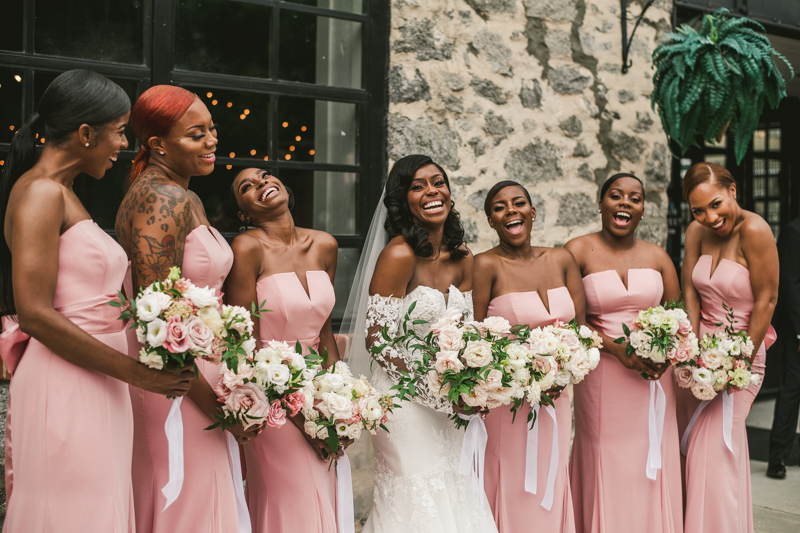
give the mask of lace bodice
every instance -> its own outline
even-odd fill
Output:
[[[394,337],[402,328],[401,322],[412,303],[417,302],[410,316],[412,321],[425,319],[426,323],[411,325],[419,336],[423,337],[429,333],[430,326],[450,311],[459,311],[465,320],[473,320],[472,291],[462,292],[451,284],[447,296],[438,290],[427,286],[418,286],[402,298],[388,297],[373,294],[369,300],[366,322],[366,335],[369,336],[369,330],[375,326],[386,327],[389,336]],[[381,353],[373,356],[382,368],[395,383],[399,376],[398,365],[401,364],[411,371],[415,370],[416,363],[421,360],[421,354],[416,351],[411,351],[399,346],[395,348],[387,346]],[[415,397],[415,401],[438,411],[450,413],[452,408],[447,400],[436,398],[431,392],[425,379],[418,379],[416,387],[419,396]],[[383,344],[378,336],[372,345]]]

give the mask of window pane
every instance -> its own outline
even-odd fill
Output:
[[[334,285],[336,300],[332,315],[333,320],[341,320],[344,314],[345,309],[350,290],[354,279],[360,256],[360,250],[352,248],[343,248],[338,250],[337,270]]]
[[[3,102],[0,106],[0,143],[10,143],[13,138],[14,132],[20,128],[23,122],[27,117],[22,118],[23,110],[22,104],[23,86],[22,80],[24,76],[30,76],[30,74],[18,68],[0,68],[0,102]]]
[[[313,6],[347,12],[360,14],[363,13],[363,0],[286,0],[290,2],[299,4]]]
[[[765,160],[761,159],[753,159],[753,176],[764,176],[766,173]]]
[[[755,201],[754,204],[754,210],[757,214],[766,219],[765,207],[765,203],[762,199],[761,201]]]
[[[236,157],[257,158],[263,160],[268,157],[270,134],[270,96],[261,94],[238,91],[186,87],[198,95],[208,108],[214,121],[218,126],[218,136],[217,157]]]
[[[4,24],[0,35],[0,49],[5,50],[18,51],[22,51],[23,31],[23,6],[24,0],[7,0],[3,2],[2,11]]]
[[[769,175],[776,176],[780,174],[781,170],[781,160],[777,159],[768,159],[768,165]]]
[[[313,106],[310,99],[281,97],[279,103],[279,113],[278,156],[281,160],[304,161],[343,164],[356,164],[356,104],[325,101],[316,101]]]
[[[314,228],[333,234],[356,234],[356,213],[357,209],[356,198],[357,174],[353,173],[325,172],[316,171],[314,175]]]
[[[36,29],[35,34],[34,49],[36,53],[127,63],[144,64],[144,46],[143,39],[144,17],[144,0],[125,1],[113,0],[82,0],[78,2],[35,2]]]
[[[770,223],[780,223],[780,201],[776,200],[768,202],[767,207],[767,221]]]
[[[766,192],[765,177],[753,177],[753,198],[763,198]]]
[[[284,80],[342,87],[361,88],[362,23],[324,17],[305,13],[282,10],[281,14],[280,27],[280,58],[279,77]]]
[[[124,194],[125,184],[130,171],[133,154],[129,153],[129,158],[121,158],[107,171],[102,179],[98,179],[82,174],[77,177],[73,186],[75,192],[94,220],[103,230],[114,231],[117,212]]]
[[[781,149],[781,128],[772,128],[768,130],[769,138],[769,150],[772,152],[779,152]]]
[[[710,163],[714,163],[724,167],[726,166],[726,156],[723,154],[706,154],[704,157],[704,161]]]
[[[778,239],[780,232],[780,225],[776,224],[770,224],[774,236],[776,240]]]
[[[768,188],[767,192],[769,197],[776,197],[780,195],[779,182],[777,177],[768,177]]]
[[[755,130],[753,137],[753,150],[756,152],[764,152],[766,149],[766,132],[763,130]]]
[[[225,0],[180,0],[177,4],[176,17],[175,66],[179,69],[229,74],[265,78],[270,77],[269,61],[270,53],[270,34],[272,9],[267,7]]]

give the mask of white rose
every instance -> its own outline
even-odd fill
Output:
[[[482,367],[491,363],[492,359],[491,345],[488,341],[481,340],[469,341],[465,349],[463,357],[467,365],[474,368]]]
[[[316,438],[321,440],[325,440],[329,437],[328,428],[323,425],[318,425],[318,431],[316,437]]]
[[[291,359],[290,366],[296,370],[303,370],[307,368],[305,359],[302,355],[295,352]]]
[[[319,430],[319,426],[312,420],[308,420],[308,416],[303,425],[305,433],[313,437],[316,437]]]
[[[579,329],[579,336],[584,339],[588,339],[592,337],[592,330],[585,325],[581,325]]]
[[[345,362],[341,361],[337,361],[334,365],[334,373],[346,377],[352,377],[352,374],[348,366]]]
[[[511,367],[517,370],[524,367],[530,357],[530,352],[520,344],[512,344],[507,348],[506,352],[509,358],[509,363]]]
[[[197,315],[212,332],[218,337],[223,337],[227,336],[224,323],[217,309],[213,307],[198,308]]]
[[[332,417],[336,420],[346,420],[352,418],[352,402],[346,398],[332,392],[322,394],[322,403],[318,404],[317,408],[327,419]]]
[[[436,359],[433,365],[434,369],[439,373],[442,374],[447,370],[453,370],[457,372],[462,370],[464,366],[460,359],[457,351],[440,350],[436,356]]]
[[[719,348],[712,348],[701,353],[701,358],[708,368],[712,370],[715,370],[720,367],[723,363],[727,356],[725,352]]]
[[[345,434],[346,437],[351,439],[356,440],[361,436],[362,428],[361,423],[357,423],[348,426],[347,432]]]
[[[146,342],[152,347],[161,347],[166,338],[167,333],[166,322],[158,318],[156,318],[147,324]]]
[[[714,383],[714,376],[712,371],[707,368],[697,367],[692,369],[694,380],[702,384],[710,386]]]
[[[284,388],[291,377],[291,374],[289,370],[285,365],[279,364],[273,364],[268,366],[267,373],[267,381],[272,384],[278,389]]]
[[[339,392],[344,388],[345,382],[344,377],[338,374],[332,373],[326,373],[318,378],[319,390],[322,393]]]
[[[219,304],[215,291],[215,290],[208,287],[203,288],[197,287],[193,287],[184,295],[189,298],[195,306],[199,308],[212,307],[216,308]]]
[[[527,389],[526,393],[526,397],[529,403],[533,406],[539,404],[541,401],[542,388],[538,382],[534,381]]]
[[[561,369],[563,370],[555,374],[554,384],[558,387],[564,387],[569,384],[572,380],[572,375],[570,371],[566,369]]]
[[[381,419],[383,415],[383,410],[380,405],[379,401],[375,398],[365,398],[359,402],[359,411],[363,419],[369,421],[376,421]]]
[[[136,300],[137,314],[138,319],[142,321],[149,322],[157,318],[161,311],[161,308],[155,293],[151,293],[151,294],[143,296]]]
[[[319,412],[312,407],[310,408],[305,404],[301,411],[304,417],[308,420],[317,420],[319,416]],[[313,435],[312,432],[308,434]]]
[[[714,382],[713,387],[715,391],[719,391],[724,388],[728,381],[728,372],[722,369],[719,369],[713,372]]]
[[[587,351],[587,355],[589,360],[589,366],[592,371],[598,366],[601,357],[599,349],[594,346]]]
[[[139,361],[144,364],[151,368],[159,370],[163,369],[164,364],[161,356],[157,352],[153,351],[148,352],[145,348],[141,348],[139,355]]]
[[[651,348],[649,355],[649,359],[656,363],[662,363],[666,361],[666,355],[659,346],[654,344]]]
[[[256,342],[254,338],[249,338],[242,342],[242,347],[247,355],[248,356],[252,356],[254,352],[256,346]]]
[[[484,327],[493,334],[498,336],[502,335],[509,334],[511,325],[505,318],[497,316],[493,316],[491,317],[487,317],[483,322]]]
[[[647,342],[647,335],[641,330],[635,330],[630,333],[629,342],[637,350],[644,345],[643,344]]]
[[[662,325],[664,317],[661,314],[657,313],[652,313],[648,318],[648,322],[653,326],[658,327]]]
[[[358,397],[364,397],[369,395],[371,391],[371,388],[369,384],[366,380],[364,376],[360,376],[359,378],[354,380],[353,387]]]
[[[268,347],[257,351],[254,355],[254,360],[257,362],[261,362],[269,364],[280,364],[282,360],[281,353],[278,349],[272,347]]]
[[[579,383],[588,373],[591,370],[587,354],[583,350],[575,352],[567,365],[567,369],[573,374],[573,383]]]
[[[135,329],[137,340],[139,344],[143,344],[146,342],[147,328],[143,326],[139,326]]]
[[[538,382],[542,390],[549,390],[555,384],[556,378],[560,373],[557,369],[557,366],[554,364],[551,371],[544,375],[542,379]]]

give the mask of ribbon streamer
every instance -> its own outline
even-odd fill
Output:
[[[525,491],[536,496],[538,488],[538,433],[540,405],[537,404],[532,407],[535,414],[535,419],[533,425],[528,430],[526,445],[526,461],[525,484]]]
[[[183,397],[179,397],[174,399],[170,410],[165,422],[165,431],[168,443],[169,479],[168,483],[160,490],[166,499],[166,504],[162,512],[168,508],[179,497],[184,479],[183,422],[180,408]]]
[[[471,475],[473,490],[477,497],[478,504],[481,509],[481,528],[485,533],[485,519],[484,484],[483,480],[485,459],[485,451],[488,440],[488,433],[480,413],[469,415],[458,414],[461,419],[468,421],[461,452],[459,463],[459,473],[463,475]]]
[[[657,471],[661,469],[662,465],[661,448],[666,407],[666,397],[660,381],[650,381],[650,396],[648,416],[649,449],[646,466],[646,476],[651,480],[656,480],[657,476]]]
[[[681,455],[686,456],[687,454],[688,439],[695,423],[700,414],[705,408],[708,405],[709,401],[702,401],[698,406],[695,411],[681,439],[680,446]]]
[[[732,396],[728,391],[722,393],[723,418],[722,425],[724,443],[731,453],[735,454],[732,448],[731,440],[732,436],[733,414],[734,409]]]
[[[554,496],[554,488],[557,471],[557,467],[559,459],[558,438],[558,428],[556,414],[555,410],[553,406],[546,406],[545,410],[551,417],[553,421],[553,433],[551,453],[550,463],[545,494],[541,506],[549,512],[552,508]]]
[[[251,533],[252,529],[249,513],[245,499],[244,490],[244,482],[242,476],[241,459],[240,461],[239,447],[235,439],[231,433],[225,432],[227,439],[229,458],[231,469],[237,506],[237,510],[239,529],[239,533]]]
[[[351,465],[348,457],[345,452],[338,460],[336,464],[337,480],[337,509],[339,533],[354,533],[354,502],[352,484],[352,478]]]
[[[526,446],[526,464],[525,491],[532,494],[537,494],[538,476],[537,466],[538,460],[538,432],[540,407],[538,403],[534,408],[536,418],[533,427],[528,430]],[[559,460],[558,437],[558,429],[556,412],[553,406],[546,406],[545,410],[553,421],[553,434],[549,468],[545,492],[541,506],[549,512],[552,508],[554,497],[554,488]]]

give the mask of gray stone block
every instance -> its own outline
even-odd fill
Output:
[[[565,136],[571,138],[579,137],[582,132],[582,122],[574,115],[559,123],[559,127]]]
[[[397,160],[404,156],[417,153],[428,155],[448,170],[457,170],[460,165],[457,136],[446,121],[437,124],[430,120],[423,118],[413,121],[406,117],[396,114],[390,114],[388,121],[388,140],[389,154],[392,159]]]
[[[485,121],[483,129],[487,134],[495,136],[504,136],[512,133],[514,129],[506,118],[500,115],[495,115],[493,111],[489,110],[485,116]]]
[[[390,68],[389,77],[389,90],[390,102],[395,103],[409,103],[421,100],[429,101],[431,97],[429,86],[427,82],[418,69],[415,69],[415,77],[410,81],[406,76],[401,65],[396,65]]]
[[[512,14],[516,13],[516,0],[465,0],[468,5],[484,20],[488,20],[492,14],[499,14],[503,13]]]
[[[634,94],[631,91],[623,89],[618,91],[618,96],[620,103],[624,104],[633,101],[635,98]]]
[[[528,185],[553,180],[562,175],[562,170],[560,164],[560,150],[548,141],[527,144],[522,150],[512,150],[505,159],[504,166],[509,179]]]
[[[559,203],[559,210],[557,222],[558,226],[570,227],[583,226],[593,221],[594,218],[597,213],[597,204],[587,194],[581,193],[568,193],[561,197]]]
[[[505,104],[508,100],[508,95],[504,92],[493,81],[473,77],[470,84],[476,94],[498,105]]]
[[[462,76],[455,73],[446,72],[442,74],[445,85],[450,89],[455,92],[460,91],[464,89],[466,85],[465,81]]]
[[[538,80],[534,79],[532,80],[523,80],[519,96],[522,106],[526,108],[533,109],[542,107],[542,91]]]
[[[556,21],[571,21],[575,19],[577,15],[577,0],[524,0],[525,13],[527,17],[545,18]]]
[[[549,79],[552,86],[555,91],[560,94],[579,94],[588,87],[591,81],[590,77],[582,75],[579,70],[569,66],[563,66],[550,70]]]
[[[638,162],[646,146],[646,142],[638,137],[632,136],[620,131],[611,131],[608,136],[612,143],[612,154],[616,157],[634,162]]]
[[[472,44],[476,50],[484,53],[492,71],[499,74],[510,77],[513,75],[509,62],[512,56],[510,48],[504,44],[502,38],[496,34],[484,29],[479,32],[475,37]]]
[[[438,60],[444,60],[452,58],[453,43],[445,41],[442,35],[435,36],[433,21],[426,19],[410,19],[400,29],[402,38],[395,41],[393,45],[393,51],[400,53],[414,53],[419,61]]]

